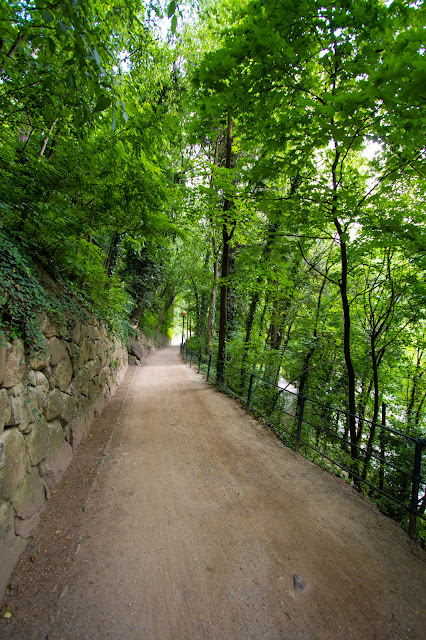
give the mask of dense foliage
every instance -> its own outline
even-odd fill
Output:
[[[202,229],[199,242],[206,246],[198,261],[210,264],[211,284],[192,282],[192,304],[215,293],[215,283],[221,288],[217,319],[218,380],[241,392],[245,372],[254,371],[276,384],[283,378],[295,385],[301,395],[348,412],[333,419],[333,428],[344,443],[334,438],[334,450],[345,449],[348,441],[350,459],[344,463],[354,475],[385,489],[392,483],[404,500],[408,489],[400,471],[391,473],[384,479],[381,457],[412,473],[412,460],[402,445],[388,442],[378,427],[387,406],[386,424],[416,438],[424,428],[424,365],[425,305],[424,268],[425,83],[424,38],[425,11],[423,3],[367,1],[341,3],[285,0],[268,4],[256,1],[230,4],[225,20],[214,6],[209,14],[222,23],[220,43],[206,54],[194,71],[194,101],[197,107],[194,135],[203,149],[203,179],[197,190],[197,208],[201,213]],[[199,322],[199,345],[211,346],[206,308],[193,309]],[[327,438],[314,428],[308,436],[318,449]],[[214,275],[219,255],[221,279]],[[422,512],[426,505],[424,496],[419,502]]]
[[[167,330],[173,323],[172,306],[184,312],[190,345],[218,359],[218,381],[246,393],[244,373],[255,372],[277,385],[283,378],[311,399],[348,412],[335,423],[349,443],[344,452],[354,477],[377,479],[383,472],[374,455],[394,457],[411,473],[412,459],[389,437],[385,443],[377,428],[386,404],[387,424],[416,439],[425,428],[426,385],[425,250],[425,8],[423,2],[280,0],[273,2],[230,0],[203,2],[195,13],[189,4],[160,6],[127,0],[106,4],[96,0],[16,0],[0,7],[0,80],[1,251],[24,265],[33,260],[112,324],[138,323],[149,331]],[[2,294],[3,324],[25,329],[25,317],[19,312],[8,269],[1,274],[9,283]],[[160,37],[160,15],[170,20],[166,41]],[[405,494],[408,484],[395,473],[391,481]],[[425,511],[426,498],[421,497],[419,509]],[[319,445],[318,429],[311,437]]]
[[[179,233],[174,221],[179,200],[175,193],[172,143],[178,143],[180,132],[177,112],[182,91],[173,52],[156,37],[150,18],[153,11],[137,2],[120,2],[110,5],[90,0],[57,2],[19,1],[0,5],[1,40],[0,129],[0,201],[3,236],[12,240],[23,261],[31,257],[49,273],[60,280],[91,308],[116,327],[129,320],[132,312],[140,319],[143,310],[150,329],[156,328],[163,307],[161,292],[172,241]],[[16,300],[7,288],[3,297],[5,322],[16,321]],[[1,242],[2,255],[7,255],[9,243]],[[26,331],[25,317],[20,316],[21,330]],[[29,311],[34,307],[29,294],[27,300]]]

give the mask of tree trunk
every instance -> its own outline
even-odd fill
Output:
[[[167,313],[172,305],[174,301],[175,297],[175,286],[173,285],[168,294],[166,301],[162,310],[159,316],[159,318],[158,323],[156,327],[156,331],[159,332],[162,325],[166,317]]]
[[[261,273],[257,275],[256,285],[256,289],[253,293],[248,313],[246,319],[246,329],[241,368],[241,387],[244,387],[244,380],[246,364],[250,340],[256,311],[260,296],[260,289],[263,277]],[[263,264],[268,260],[272,250],[273,244],[280,226],[280,221],[269,222],[266,242],[263,250],[261,262]]]
[[[49,138],[57,122],[56,118],[51,125],[48,131],[48,135],[44,138],[41,149],[38,155],[39,158],[43,157],[45,151],[49,140]]]
[[[334,221],[340,240],[340,246],[341,266],[342,272],[340,286],[339,284],[343,312],[344,324],[344,355],[348,378],[348,404],[349,412],[348,423],[350,439],[350,452],[355,464],[353,466],[354,473],[358,474],[358,468],[356,463],[358,456],[356,437],[356,380],[351,351],[351,326],[350,307],[348,297],[348,271],[347,248],[346,241],[342,240],[343,231],[339,220],[335,217]]]
[[[368,467],[370,463],[372,455],[376,426],[379,414],[379,391],[378,372],[379,362],[377,357],[375,340],[376,342],[376,333],[373,331],[370,339],[373,374],[374,404],[372,422],[370,425],[370,429],[366,452],[363,465],[362,474],[362,479],[365,480],[367,475]]]
[[[246,319],[246,332],[241,365],[240,378],[240,387],[243,391],[245,384],[245,380],[248,379],[248,372],[246,372],[246,365],[248,353],[250,338],[255,316],[257,306],[259,299],[259,291],[255,291],[252,297],[248,313]]]
[[[223,384],[224,380],[224,373],[227,331],[228,325],[227,308],[228,286],[227,280],[229,273],[229,264],[230,244],[236,225],[235,221],[230,220],[229,212],[232,207],[232,201],[226,198],[223,205],[223,211],[222,240],[223,242],[222,253],[220,299],[219,340],[217,362],[218,369],[217,380],[218,384]],[[232,165],[232,122],[230,116],[228,116],[226,140],[226,168],[230,169]]]
[[[321,304],[322,297],[327,280],[326,276],[325,276],[322,281],[318,295],[315,318],[314,324],[313,337],[313,343],[306,354],[302,368],[302,371],[298,387],[299,396],[303,395],[306,384],[308,379],[309,371],[309,363],[316,349],[316,345],[318,334],[318,328]],[[327,268],[326,270],[326,274],[327,276]]]
[[[212,355],[213,349],[213,342],[214,328],[215,312],[217,293],[219,274],[219,269],[218,258],[216,254],[215,260],[213,265],[214,273],[213,283],[210,298],[208,317],[207,330],[207,343],[208,353]]]
[[[121,236],[118,232],[114,232],[113,238],[112,238],[108,255],[107,259],[105,261],[105,269],[107,274],[110,279],[114,272],[118,257],[121,240]]]
[[[224,380],[224,373],[225,355],[227,331],[227,289],[228,291],[227,279],[229,271],[229,244],[230,238],[226,223],[224,223],[222,231],[223,246],[222,251],[221,279],[220,292],[220,308],[219,331],[219,340],[217,361],[218,369],[218,373],[217,380],[218,384],[222,384]],[[229,207],[226,210],[224,206],[224,211],[229,211]],[[226,200],[225,205],[229,203],[230,204],[228,200]]]
[[[25,34],[23,33],[19,33],[17,38],[6,55],[7,58],[11,59],[16,50],[20,44],[25,38]],[[4,67],[1,67],[0,70],[1,75],[5,71]]]
[[[363,433],[365,412],[366,410],[368,401],[370,397],[371,391],[373,387],[373,380],[374,379],[370,378],[368,384],[367,391],[365,391],[365,378],[361,385],[361,392],[357,407],[358,424],[357,433],[357,443],[360,443]]]
[[[214,257],[213,270],[213,280],[210,298],[207,325],[207,349],[209,354],[213,354],[214,325],[215,323],[215,315],[217,294],[219,274],[219,263],[218,259],[219,251],[217,245],[214,227],[212,218],[210,218],[212,232],[211,236],[213,256]],[[214,162],[214,166],[217,167],[219,154],[219,138],[218,136],[215,143]],[[210,187],[212,187],[214,182],[213,172],[210,178]]]

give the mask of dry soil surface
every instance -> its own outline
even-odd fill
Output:
[[[178,349],[172,347],[149,355],[144,366],[131,368],[108,409],[93,426],[90,438],[81,446],[60,487],[49,502],[41,524],[22,555],[3,607],[13,615],[1,621],[0,638],[17,640],[107,640],[319,640],[420,639],[426,637],[426,554],[395,524],[343,482],[284,447],[266,428],[247,416],[242,407],[212,387],[179,358]]]

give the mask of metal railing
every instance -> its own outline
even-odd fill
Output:
[[[375,423],[360,416],[356,416],[359,432],[368,428],[368,439],[364,434],[356,443],[350,441],[348,425],[351,414],[347,411],[282,388],[254,372],[248,373],[235,364],[218,362],[214,356],[196,353],[184,344],[180,346],[182,358],[213,382],[221,381],[220,388],[244,404],[248,412],[252,412],[273,429],[284,443],[298,452],[302,449],[303,455],[349,481],[359,490],[372,497],[381,509],[396,520],[402,521],[406,519],[405,525],[411,538],[416,538],[418,517],[426,521],[424,509],[419,507],[419,494],[426,491],[426,478],[422,466],[422,455],[426,445],[426,440],[422,437],[414,438],[388,425],[384,406],[382,410],[382,423]]]

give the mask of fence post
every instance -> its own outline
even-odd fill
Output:
[[[201,363],[202,356],[200,351],[198,359],[198,373],[200,373]]]
[[[422,438],[417,438],[415,446],[414,461],[412,481],[412,487],[410,511],[408,530],[409,535],[413,540],[416,535],[416,523],[417,517],[418,497],[419,487],[421,479],[421,460],[423,447],[426,443],[426,440]]]
[[[247,413],[251,412],[250,411],[250,407],[252,390],[254,375],[256,374],[252,373],[251,372],[250,377],[248,390],[247,399]]]
[[[303,422],[304,408],[307,397],[304,394],[303,396],[299,396],[300,400],[298,418],[298,423],[296,437],[295,448],[295,452],[298,453],[299,451],[302,426]]]

